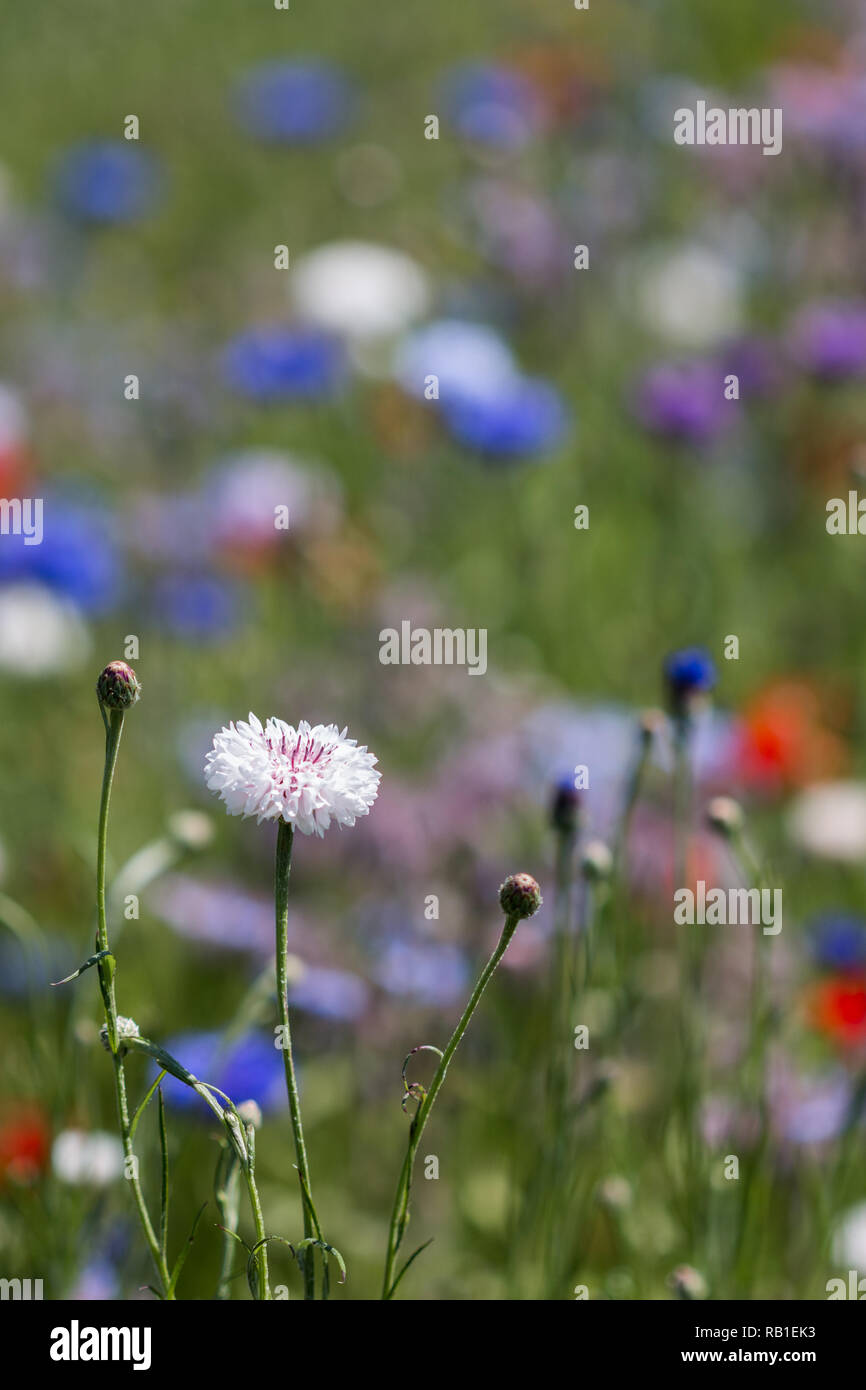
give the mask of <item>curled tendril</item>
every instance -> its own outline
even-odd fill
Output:
[[[410,1099],[416,1101],[418,1110],[426,1097],[428,1090],[419,1082],[407,1082],[406,1074],[409,1063],[414,1055],[421,1051],[432,1051],[441,1059],[444,1055],[442,1051],[433,1045],[423,1044],[412,1049],[407,1055],[404,1061],[401,1074],[402,1078],[403,1090],[401,1105],[403,1112],[407,1114],[407,1103]]]

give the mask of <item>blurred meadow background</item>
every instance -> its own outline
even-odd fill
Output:
[[[355,829],[296,840],[290,923],[296,1048],[317,1206],[350,1271],[336,1298],[377,1297],[391,1200],[407,1137],[399,1067],[412,1046],[445,1043],[501,924],[496,891],[505,874],[527,869],[542,883],[545,907],[520,928],[454,1062],[420,1153],[439,1157],[439,1180],[416,1177],[407,1250],[434,1236],[399,1291],[412,1299],[607,1298],[824,1298],[827,1279],[866,1265],[863,1103],[866,1056],[866,541],[826,533],[826,502],[866,483],[866,6],[858,0],[674,0],[450,4],[273,6],[266,0],[80,0],[73,11],[2,0],[0,183],[0,495],[44,498],[43,544],[0,535],[0,1273],[45,1279],[45,1297],[132,1298],[152,1278],[118,1166],[114,1101],[94,975],[51,989],[92,951],[95,841],[103,738],[93,684],[107,661],[128,655],[144,687],[121,747],[109,840],[120,1010],[234,1097],[262,1105],[257,1171],[269,1230],[296,1239],[300,1223],[271,989],[273,831],[228,819],[204,787],[203,760],[216,728],[249,712],[342,725],[379,756],[381,796]],[[737,797],[765,884],[784,888],[784,930],[767,939],[767,1027],[756,1080],[749,1022],[755,928],[686,928],[704,934],[693,1002],[702,1029],[700,1095],[683,1095],[682,948],[671,916],[675,879],[670,727],[658,726],[586,985],[557,1035],[555,790],[585,764],[578,841],[613,841],[640,743],[640,711],[665,703],[661,665],[670,650],[698,645],[711,654],[719,680],[695,724],[690,875],[735,885],[740,867],[702,813],[716,795]],[[178,1291],[183,1298],[213,1298],[220,1247],[211,1188],[217,1150],[210,1115],[168,1084],[175,1248],[209,1200]],[[697,101],[784,109],[784,149],[676,147],[672,112]],[[381,665],[379,631],[413,625],[488,630],[488,670]],[[136,1139],[147,1193],[159,1182],[154,1111]],[[567,1124],[551,1128],[546,1076],[563,1066]],[[271,1272],[300,1297],[300,1279],[274,1245]],[[134,1098],[154,1079],[141,1058],[128,1061]],[[592,895],[578,884],[571,905],[579,933]],[[588,1051],[571,1047],[576,1024],[590,1027]],[[141,915],[124,921],[125,895],[138,895]],[[274,507],[289,506],[289,530],[274,529]]]

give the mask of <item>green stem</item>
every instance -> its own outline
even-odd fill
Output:
[[[248,1157],[243,1167],[256,1233],[256,1258],[259,1276],[259,1297],[263,1300],[270,1300],[269,1272],[267,1254],[266,1234],[262,1209],[255,1177],[255,1131],[251,1124],[244,1128]]]
[[[415,1159],[423,1132],[445,1078],[450,1063],[486,987],[505,951],[520,919],[509,915],[506,920],[498,943],[480,975],[467,1005],[442,1056],[431,1084],[411,1123],[406,1154],[398,1183],[391,1216],[381,1298],[385,1300],[390,1298],[394,1281],[394,1264],[408,1223],[411,1186]]]
[[[700,1144],[697,1110],[700,1095],[701,1057],[701,1040],[697,1017],[698,995],[701,973],[702,941],[693,939],[688,926],[683,926],[680,941],[680,1032],[681,1064],[679,1096],[685,1168],[685,1218],[690,1240],[694,1243],[700,1220],[698,1209],[700,1202],[699,1154]],[[691,720],[688,714],[679,714],[674,721],[674,888],[690,887],[689,855],[692,809],[692,780],[690,756]]]
[[[276,941],[276,969],[278,1004],[281,1027],[281,1047],[283,1054],[287,1090],[301,1190],[305,1239],[322,1240],[321,1229],[312,1199],[308,1164],[293,1055],[288,1002],[287,953],[288,897],[293,839],[293,826],[281,820],[279,824],[276,852],[275,875]],[[315,1271],[313,1249],[309,1246],[304,1262],[305,1300],[315,1299]]]
[[[138,1175],[138,1162],[133,1150],[123,1056],[118,1047],[118,1033],[113,961],[106,957],[97,965],[109,1045],[112,1054],[116,1098],[124,1157],[124,1173],[131,1187],[141,1226],[161,1282],[164,1297],[174,1300],[170,1291],[170,1272],[147,1209]],[[111,791],[123,726],[124,710],[112,710],[107,714],[100,703],[106,730],[105,759],[99,815],[97,845],[97,942],[99,950],[110,951],[105,908],[106,897],[105,882],[108,815]]]
[[[235,1245],[232,1235],[238,1232],[240,1203],[239,1194],[240,1168],[237,1156],[230,1144],[226,1142],[220,1150],[215,1183],[215,1198],[221,1224],[224,1228],[220,1268],[216,1296],[217,1300],[225,1301],[231,1298],[231,1274]]]

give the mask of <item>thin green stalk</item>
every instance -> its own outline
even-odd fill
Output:
[[[410,1125],[407,1149],[397,1186],[390,1223],[381,1297],[385,1301],[391,1297],[395,1285],[394,1266],[409,1218],[409,1203],[415,1159],[423,1132],[445,1078],[449,1065],[488,983],[506,950],[520,918],[516,916],[507,916],[497,945],[480,975],[467,1005],[442,1056],[430,1086],[423,1098]]]
[[[747,1104],[754,1100],[759,1118],[758,1138],[754,1149],[747,1159],[741,1185],[739,1217],[733,1252],[734,1278],[740,1288],[754,1273],[754,1252],[749,1249],[749,1220],[755,1179],[762,1166],[769,1139],[769,1107],[765,1081],[765,1062],[770,1030],[767,1002],[767,973],[766,946],[763,929],[759,922],[754,948],[750,1001],[750,1030],[749,1043],[743,1069],[745,1096]],[[759,894],[763,892],[766,877],[740,828],[730,832],[731,849],[744,881],[756,887]]]
[[[255,1179],[255,1133],[253,1125],[246,1125],[245,1130],[246,1144],[248,1157],[246,1162],[242,1165],[250,1202],[256,1233],[256,1255],[259,1277],[259,1297],[263,1300],[271,1300],[267,1254],[267,1240],[261,1203]]]
[[[679,1096],[685,1163],[685,1214],[689,1237],[693,1243],[697,1235],[700,1182],[699,1175],[699,1137],[697,1109],[700,1093],[701,1045],[695,1007],[700,980],[701,943],[694,943],[688,926],[683,926],[680,947],[680,1040],[682,1062],[679,1085]],[[690,886],[688,850],[691,830],[692,796],[690,750],[691,720],[686,712],[674,718],[674,888]]]
[[[301,1190],[305,1239],[323,1240],[321,1228],[312,1198],[309,1171],[293,1055],[288,1000],[287,952],[288,895],[293,839],[293,825],[281,820],[279,824],[276,852],[275,874],[276,944],[276,969],[278,1004],[281,1032],[281,1047],[283,1055],[287,1090]],[[308,1246],[303,1263],[305,1300],[315,1299],[315,1272],[313,1248]]]
[[[108,1042],[113,1059],[116,1098],[124,1157],[124,1173],[131,1187],[141,1226],[159,1276],[164,1297],[173,1300],[170,1272],[147,1209],[138,1175],[138,1165],[132,1142],[125,1073],[122,1051],[118,1047],[118,1032],[113,960],[108,956],[98,963],[99,982],[103,1001]],[[100,702],[106,733],[105,759],[100,806],[97,845],[97,942],[99,950],[110,951],[105,905],[106,899],[105,880],[108,817],[111,791],[123,726],[124,710],[112,709],[107,713]]]
[[[239,1221],[240,1197],[239,1193],[240,1171],[238,1158],[232,1146],[227,1143],[221,1147],[215,1178],[215,1199],[223,1231],[221,1259],[216,1298],[224,1302],[231,1297],[231,1273],[235,1243],[234,1237],[237,1233]]]

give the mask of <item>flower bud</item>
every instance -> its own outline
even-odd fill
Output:
[[[612,1175],[603,1180],[598,1189],[598,1199],[601,1205],[612,1211],[618,1212],[626,1210],[632,1203],[632,1189],[627,1179],[618,1175]]]
[[[555,787],[550,806],[550,822],[554,830],[564,835],[574,835],[577,829],[580,799],[571,776],[561,778]]]
[[[662,710],[655,708],[647,708],[640,713],[638,721],[641,740],[646,744],[650,743],[665,729],[666,717]]]
[[[613,868],[613,854],[606,844],[599,840],[593,840],[586,845],[582,858],[581,867],[584,878],[592,882],[604,881],[609,878]]]
[[[212,818],[205,813],[195,810],[181,810],[171,814],[167,821],[168,833],[179,846],[189,851],[198,851],[207,848],[214,839],[214,828]]]
[[[530,918],[538,909],[543,901],[539,885],[535,879],[526,872],[511,875],[500,885],[499,898],[501,907],[506,916],[521,919]]]
[[[139,700],[141,688],[134,671],[127,663],[118,660],[110,663],[104,669],[98,679],[96,689],[100,703],[107,708],[124,710],[129,708]]]
[[[715,666],[709,654],[701,648],[688,648],[671,653],[665,661],[664,672],[672,715],[678,718],[688,715],[692,706],[697,699],[708,694],[714,686],[717,678]]]
[[[704,1276],[691,1266],[683,1264],[677,1267],[668,1277],[667,1283],[678,1298],[686,1301],[701,1300],[706,1298],[708,1291],[708,1287]]]
[[[244,1124],[257,1130],[261,1127],[263,1120],[262,1112],[260,1106],[253,1100],[247,1100],[237,1106],[237,1112]]]
[[[706,817],[709,827],[728,838],[739,833],[743,829],[744,819],[742,808],[737,801],[729,797],[722,796],[711,799],[707,807]]]

